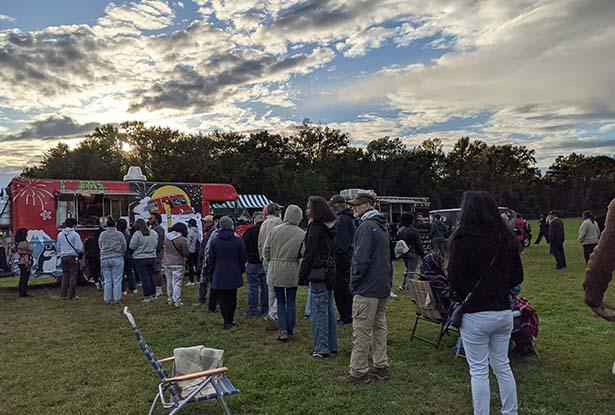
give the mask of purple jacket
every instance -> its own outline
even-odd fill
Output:
[[[242,275],[245,271],[246,255],[246,249],[243,240],[235,235],[233,230],[228,229],[224,229],[219,231],[215,237],[210,243],[208,261],[208,265],[212,273],[212,288],[215,290],[224,290],[237,289],[243,285],[243,280]]]

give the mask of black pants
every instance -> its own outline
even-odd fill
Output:
[[[90,272],[90,276],[94,281],[96,283],[100,283],[101,269],[101,267],[100,258],[92,257],[86,257],[87,263],[88,268]]]
[[[198,281],[197,270],[196,272],[198,260],[198,253],[190,253],[187,259],[187,272],[189,279],[190,283],[194,283],[196,278]]]
[[[27,290],[28,282],[30,275],[30,268],[25,265],[19,265],[20,272],[19,287],[19,296],[22,297],[27,296]]]
[[[548,234],[544,233],[541,231],[540,231],[537,238],[535,242],[535,244],[539,244],[543,237],[544,237],[546,242],[549,243],[549,238]]]
[[[62,272],[61,288],[61,292],[60,296],[64,298],[73,299],[76,295],[76,291],[77,279],[79,271],[79,264],[77,256],[65,256],[61,258]]]
[[[584,244],[583,246],[584,256],[587,265],[589,258],[594,249],[597,245],[598,244]]]
[[[563,244],[563,242],[558,242],[552,241],[550,245],[551,254],[555,257],[556,262],[556,266],[558,269],[565,268],[566,266],[566,262]]]
[[[236,309],[237,299],[237,289],[233,289],[231,290],[215,290],[217,300],[219,301],[220,305],[221,312],[225,325],[234,323],[234,317]],[[210,299],[211,302],[211,296]]]
[[[341,322],[348,323],[352,322],[352,295],[350,291],[349,280],[350,282],[350,271],[352,256],[352,252],[345,253],[335,253],[336,281],[334,291],[334,295],[335,301]]]

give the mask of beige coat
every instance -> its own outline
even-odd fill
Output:
[[[283,223],[273,228],[266,240],[263,251],[263,255],[268,264],[267,273],[267,284],[274,287],[282,287],[289,288],[298,286],[298,277],[300,266],[300,259],[305,233],[298,225],[301,221],[303,214],[301,208],[295,205],[289,205],[286,210]]]

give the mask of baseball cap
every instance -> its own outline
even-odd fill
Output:
[[[336,204],[340,203],[341,204],[345,204],[347,203],[346,199],[342,196],[338,194],[331,196],[330,203],[332,204]]]
[[[375,198],[372,194],[368,193],[358,193],[353,199],[347,202],[351,205],[355,206],[360,205],[365,203],[369,203],[373,205],[377,202]]]

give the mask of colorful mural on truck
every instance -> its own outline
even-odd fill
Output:
[[[234,187],[228,184],[165,183],[153,182],[130,182],[87,180],[59,180],[21,179],[12,180],[9,189],[13,232],[22,227],[29,229],[28,238],[34,248],[34,259],[33,276],[60,273],[59,262],[55,250],[56,238],[67,217],[76,218],[78,223],[77,229],[83,240],[89,237],[103,225],[106,216],[110,215],[117,218],[126,218],[130,223],[139,218],[147,219],[152,212],[160,213],[163,218],[163,227],[170,228],[174,223],[187,221],[193,217],[201,230],[201,218],[210,214],[215,214],[213,205],[237,201],[238,195]],[[237,213],[231,208],[223,213],[239,218],[241,208],[236,205]],[[240,226],[238,232],[243,230]]]

